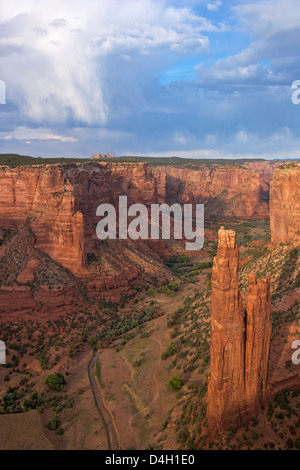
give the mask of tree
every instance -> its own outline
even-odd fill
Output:
[[[53,373],[48,376],[45,383],[49,386],[48,387],[54,390],[60,391],[63,390],[65,382],[64,376],[62,374],[58,373]]]
[[[184,380],[179,376],[178,375],[174,375],[168,382],[168,388],[174,391],[180,390],[184,384]]]
[[[171,282],[167,284],[167,288],[173,291],[178,291],[179,288],[177,283],[175,282]]]
[[[88,343],[93,347],[91,348],[96,349],[97,347],[97,345],[98,341],[96,337],[91,337],[88,339]]]
[[[167,349],[167,353],[168,357],[169,357],[177,353],[177,347],[175,343],[171,343],[173,344],[168,345]]]

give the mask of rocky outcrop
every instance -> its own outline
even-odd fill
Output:
[[[271,237],[273,244],[286,243],[300,244],[300,163],[292,163],[279,168],[275,172],[270,188],[270,215]]]
[[[245,316],[245,406],[248,419],[258,414],[268,394],[269,381],[269,352],[272,327],[271,322],[271,295],[270,278],[262,279],[257,279],[256,274],[249,274],[249,283]]]
[[[263,191],[267,193],[269,191],[270,183],[273,177],[275,171],[278,167],[282,165],[282,161],[248,161],[243,163],[243,167],[250,169],[254,171],[259,174],[260,178],[261,184]]]
[[[35,236],[35,247],[45,252],[56,262],[68,269],[74,274],[82,277],[87,276],[87,258],[95,253],[96,227],[99,220],[96,216],[96,208],[103,203],[110,203],[117,207],[119,195],[128,195],[128,206],[136,202],[148,205],[155,203],[205,203],[205,217],[213,217],[264,218],[268,212],[267,203],[262,200],[261,180],[258,172],[236,165],[202,165],[192,168],[187,165],[181,167],[173,166],[152,166],[143,162],[116,162],[112,160],[52,165],[36,165],[13,168],[0,166],[0,227],[15,228],[22,226],[27,219]]]
[[[38,292],[34,295],[34,299],[37,304],[41,303],[46,305],[52,308],[55,307],[59,307],[65,305],[72,305],[77,298],[76,292],[72,289],[65,286],[58,286],[51,288],[48,286],[40,286]]]
[[[75,204],[73,188],[57,165],[48,165],[14,168],[0,167],[0,226],[7,228],[17,228],[21,226],[29,219],[31,228],[35,235],[35,247],[45,252],[54,260],[76,274],[80,273],[85,267],[84,235],[83,214],[75,209]]]
[[[129,269],[125,270],[117,276],[108,278],[97,278],[92,281],[88,283],[87,288],[89,292],[94,293],[101,292],[113,289],[117,289],[121,287],[126,287],[134,280],[138,277],[139,273],[138,269],[133,266],[129,271]]]
[[[182,168],[174,166],[160,166],[154,168],[154,173],[159,181],[163,182],[166,187],[160,189],[161,194],[164,192],[166,202],[193,203],[204,203],[205,207],[206,217],[229,217],[233,216],[239,218],[256,218],[263,219],[267,217],[268,211],[268,205],[263,199],[263,190],[259,173],[250,169],[240,167],[236,165],[205,165],[192,169],[187,166]]]
[[[217,255],[214,259],[212,274],[211,321],[212,328],[211,337],[211,349],[210,370],[208,386],[208,404],[207,413],[210,432],[220,432],[243,424],[256,415],[267,396],[268,382],[269,347],[271,331],[271,311],[270,280],[257,280],[254,274],[249,275],[249,289],[246,307],[244,306],[238,286],[238,250],[234,231],[226,230],[222,227],[219,231],[219,241]]]
[[[35,306],[35,302],[32,290],[29,286],[22,286],[15,285],[11,286],[0,286],[0,311],[7,311],[18,310],[24,308],[32,308]]]
[[[51,289],[47,286],[40,286],[39,290],[35,292],[28,286],[18,286],[20,285],[6,286],[2,285],[0,288],[0,311],[4,312],[15,311],[23,309],[31,309],[36,307],[41,304],[44,304],[51,308],[58,307],[64,305],[72,305],[77,296],[74,290],[63,286],[58,286]]]
[[[214,259],[211,282],[212,286],[211,305],[211,348],[210,373],[208,387],[208,421],[210,429],[216,428],[218,432],[241,423],[244,410],[243,398],[241,392],[244,387],[244,360],[245,352],[244,329],[244,309],[238,286],[238,250],[234,231],[226,231],[222,227],[219,231],[219,242],[217,255]]]

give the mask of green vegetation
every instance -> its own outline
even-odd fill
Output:
[[[98,339],[95,337],[90,337],[88,340],[88,342],[91,346],[93,349],[97,349]]]
[[[198,264],[197,267],[199,270],[203,270],[208,268],[212,268],[213,264],[213,262],[211,261],[209,262],[203,262]]]
[[[174,375],[168,382],[168,388],[171,390],[176,391],[180,390],[183,386],[184,384],[184,380],[179,376],[178,375]]]
[[[161,356],[162,359],[165,360],[172,356],[173,355],[177,353],[177,345],[175,343],[171,343],[173,344],[168,345],[166,353],[163,353]]]
[[[16,154],[0,154],[0,165],[8,166],[13,168],[26,165],[43,165],[56,164],[77,162],[91,162],[91,159],[75,158],[46,158],[25,156]]]
[[[65,384],[65,380],[63,375],[59,373],[55,373],[49,375],[46,380],[45,383],[50,389],[59,391],[63,390]]]
[[[57,418],[59,417],[56,417],[50,420],[46,423],[46,427],[50,430],[56,430],[60,427],[60,423],[61,424],[59,419]]]

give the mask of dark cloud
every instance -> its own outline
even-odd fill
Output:
[[[44,0],[42,9],[32,0],[12,0],[4,6],[0,29],[1,80],[5,81],[7,88],[7,106],[0,108],[0,150],[45,155],[87,156],[95,152],[122,154],[170,154],[211,156],[254,155],[275,156],[296,154],[300,141],[300,108],[291,103],[291,83],[300,78],[300,65],[298,47],[300,36],[300,14],[297,0],[230,1],[221,3],[216,1],[134,0],[127,2],[119,0],[91,0],[85,4],[78,0]],[[226,50],[220,47],[226,37]]]

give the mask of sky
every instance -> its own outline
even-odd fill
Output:
[[[173,156],[203,158],[300,158],[300,106],[292,103],[292,83],[300,78],[300,15],[299,0],[64,0],[9,0],[0,0],[0,81],[6,88],[6,104],[0,104],[0,152],[46,157],[89,157],[95,153],[111,153],[117,155]]]

